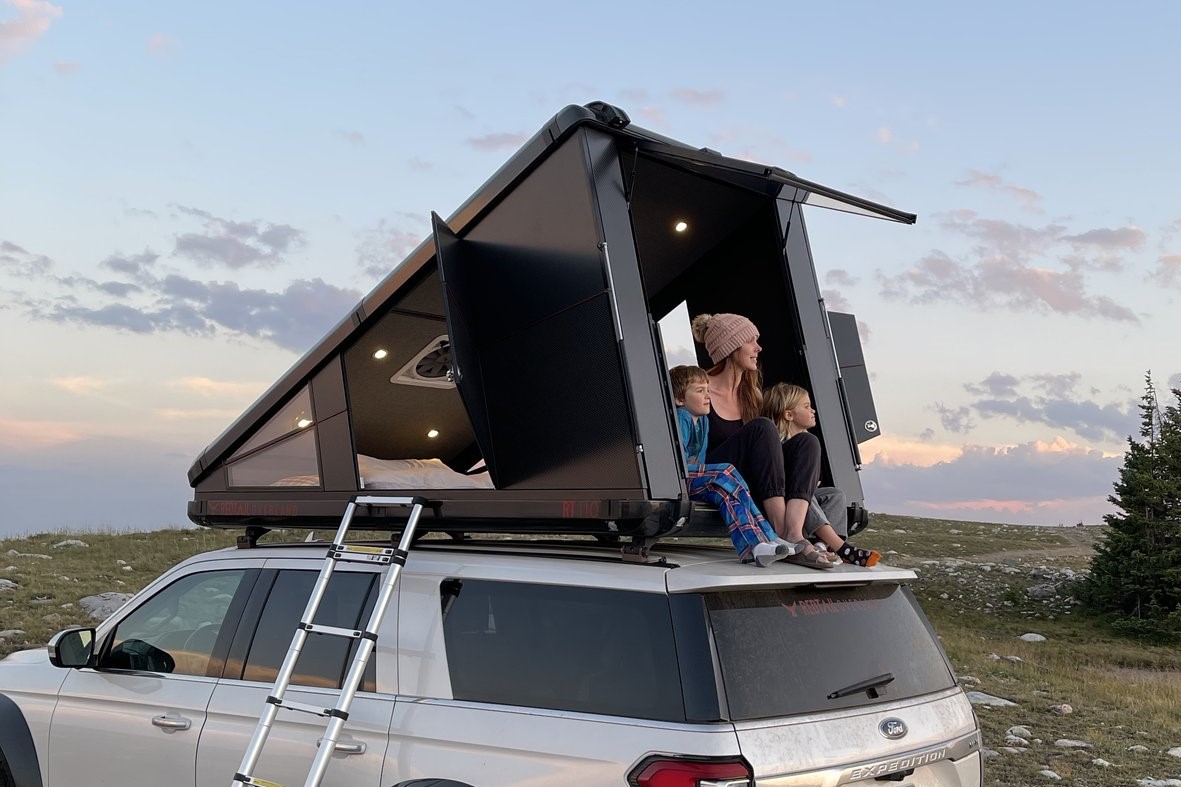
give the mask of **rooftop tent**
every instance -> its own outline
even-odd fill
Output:
[[[858,425],[876,421],[854,322],[824,311],[800,207],[814,204],[906,223],[915,217],[800,179],[782,170],[726,158],[635,128],[616,108],[596,104],[564,108],[449,219],[434,218],[434,233],[200,455],[190,470],[190,519],[212,526],[307,526],[338,521],[350,496],[388,488],[423,495],[433,503],[422,525],[429,529],[647,534],[687,533],[696,520],[687,499],[658,322],[683,302],[691,313],[731,311],[748,315],[762,330],[764,376],[768,384],[786,379],[810,387],[821,415],[817,431],[825,445],[825,479],[860,501]]]

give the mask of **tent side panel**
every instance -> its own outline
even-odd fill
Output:
[[[784,249],[788,274],[802,333],[803,348],[810,379],[811,393],[824,443],[824,454],[830,469],[833,484],[842,490],[850,502],[861,502],[864,496],[857,467],[855,441],[850,430],[839,385],[839,373],[808,239],[802,210],[799,204],[781,198],[778,202],[779,222],[786,238]]]
[[[602,237],[605,243],[610,286],[615,301],[621,336],[620,346],[636,420],[637,440],[643,450],[640,456],[650,497],[654,499],[688,498],[684,483],[684,471],[675,424],[672,418],[673,408],[666,370],[659,361],[658,340],[648,307],[620,162],[617,139],[604,133],[589,130],[585,135],[587,156],[593,179]]]

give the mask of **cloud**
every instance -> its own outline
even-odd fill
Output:
[[[334,135],[348,143],[355,145],[364,145],[366,141],[364,134],[358,131],[352,130],[335,130]]]
[[[940,402],[936,402],[933,407],[938,414],[944,429],[950,433],[967,434],[975,427],[975,423],[971,420],[969,407],[963,406],[954,409],[945,406]]]
[[[244,398],[255,397],[266,387],[262,384],[255,382],[229,381],[216,380],[206,377],[188,377],[168,382],[169,386],[179,388],[209,398],[219,397],[236,398]]]
[[[54,21],[62,17],[62,8],[44,0],[4,0],[4,4],[16,10],[16,16],[0,22],[0,62],[11,60],[30,46],[37,39],[46,33]]]
[[[650,125],[657,126],[663,126],[667,125],[665,112],[662,108],[652,105],[642,105],[636,111],[636,115],[641,118]]]
[[[1089,230],[1080,234],[1063,236],[1062,240],[1079,247],[1095,246],[1110,250],[1138,250],[1144,246],[1146,236],[1143,230],[1134,226],[1129,226],[1118,228],[1100,228]]]
[[[430,162],[418,156],[412,156],[407,162],[407,166],[414,171],[427,171],[432,170],[434,165]]]
[[[180,44],[178,40],[162,33],[156,33],[149,37],[146,47],[147,54],[162,58],[171,58],[179,49]]]
[[[48,257],[31,253],[19,246],[8,241],[0,241],[0,270],[14,277],[26,279],[40,278],[48,274],[52,266],[52,262]]]
[[[887,145],[893,142],[894,138],[893,131],[888,127],[881,127],[876,131],[876,136],[879,142]]]
[[[848,313],[852,311],[850,304],[840,291],[831,289],[823,289],[821,294],[826,310],[835,312]]]
[[[956,185],[1001,191],[1017,198],[1024,209],[1030,212],[1039,213],[1043,212],[1040,205],[1041,195],[1032,189],[1006,182],[998,175],[969,169],[968,175],[963,179],[955,182]]]
[[[200,421],[209,420],[220,422],[235,418],[240,414],[240,410],[218,409],[207,408],[203,409],[189,409],[165,408],[152,410],[153,416],[163,421],[176,422]]]
[[[1169,254],[1158,257],[1156,267],[1149,276],[1150,280],[1162,286],[1170,287],[1181,286],[1181,254]]]
[[[81,69],[81,64],[76,62],[59,61],[54,63],[52,67],[54,71],[58,76],[65,77],[69,77],[78,73]]]
[[[838,95],[834,95],[831,99],[831,103],[838,108],[844,108],[848,105],[848,101],[845,97]]]
[[[809,152],[796,148],[777,134],[765,128],[749,126],[738,126],[711,133],[709,137],[710,144],[722,149],[726,148],[726,155],[741,159],[775,165],[786,161],[807,162],[813,158]]]
[[[55,421],[29,421],[17,419],[0,418],[0,449],[11,449],[17,452],[27,449],[36,449],[71,443],[84,439],[85,435],[74,425],[67,422]]]
[[[53,385],[74,394],[81,395],[90,395],[102,393],[107,387],[107,381],[87,376],[77,376],[68,378],[59,378],[52,380]]]
[[[867,505],[871,510],[902,514],[1035,524],[1072,524],[1077,521],[1097,522],[1112,508],[1104,501],[1117,477],[1120,458],[1058,438],[1048,442],[1036,441],[1013,446],[964,445],[958,457],[925,466],[876,458],[865,464],[862,476]]]
[[[825,283],[834,286],[843,286],[848,287],[855,286],[859,281],[859,279],[846,270],[840,269],[829,269],[825,275]]]
[[[351,311],[361,297],[359,291],[332,286],[319,279],[292,281],[281,291],[242,288],[234,282],[201,281],[173,273],[158,275],[152,269],[157,257],[149,251],[131,258],[113,254],[103,262],[107,267],[134,278],[134,282],[98,282],[85,277],[55,275],[51,260],[31,254],[12,243],[0,242],[0,269],[28,283],[30,292],[12,292],[8,307],[20,309],[33,319],[146,334],[171,332],[206,337],[222,332],[251,336],[293,351],[304,351]]]
[[[1136,400],[1101,404],[1088,398],[1089,394],[1076,391],[1082,378],[1079,373],[1031,375],[1021,378],[994,372],[979,383],[964,384],[965,391],[981,397],[955,412],[970,411],[983,418],[1010,418],[1020,423],[1040,423],[1058,430],[1066,429],[1091,442],[1121,442],[1137,429],[1138,413]],[[958,422],[944,422],[944,427],[953,433],[961,430],[952,427]]]
[[[273,224],[261,221],[241,222],[221,218],[203,210],[182,206],[175,206],[182,213],[201,219],[204,225],[202,233],[187,233],[176,236],[174,254],[186,257],[200,265],[222,264],[234,270],[257,264],[265,268],[273,267],[282,261],[282,254],[306,245],[302,231],[285,224]]]
[[[938,218],[943,229],[982,241],[970,254],[976,259],[961,261],[940,250],[933,250],[906,271],[892,275],[879,274],[882,296],[917,303],[953,301],[981,311],[996,308],[1043,313],[1068,314],[1114,321],[1139,323],[1139,317],[1131,310],[1105,295],[1092,295],[1087,292],[1082,266],[1065,262],[1067,271],[1045,267],[1044,257],[1051,256],[1055,245],[1063,241],[1063,228],[1056,225],[1029,227],[1000,220],[982,219],[969,209],[941,214]]]
[[[1020,382],[1018,378],[998,372],[994,372],[977,384],[967,382],[963,387],[971,393],[980,394],[988,394],[994,396],[1009,396],[1016,395],[1016,386]]]
[[[620,98],[629,102],[645,102],[649,100],[649,93],[647,89],[643,88],[624,88],[619,91]]]
[[[383,218],[376,227],[362,231],[358,235],[359,240],[356,249],[359,264],[365,275],[375,279],[383,278],[400,265],[405,259],[425,238],[429,230],[418,216],[410,214],[400,214],[399,222],[414,225],[421,228],[409,228],[402,226],[395,226]]]
[[[146,249],[144,252],[138,255],[130,256],[119,254],[112,255],[100,262],[100,266],[121,274],[128,275],[138,279],[145,275],[157,262],[160,256]]]
[[[671,91],[671,96],[676,100],[682,103],[701,108],[713,108],[719,106],[725,96],[722,90],[702,90],[690,88],[679,88]]]
[[[522,133],[490,133],[482,136],[469,138],[464,142],[474,149],[482,151],[492,151],[508,149],[514,150],[520,147],[529,139],[529,135]]]

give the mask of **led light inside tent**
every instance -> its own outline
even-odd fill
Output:
[[[439,434],[439,430],[431,428],[427,433],[427,437],[432,439],[437,437]]]
[[[305,417],[298,419],[296,426],[301,429],[308,428],[313,422],[312,420]]]
[[[383,359],[388,356],[388,351],[382,348],[377,350],[373,354],[373,358],[379,360]]]
[[[681,220],[676,222],[674,226],[675,232],[682,233],[686,231],[688,227],[688,223],[683,220]]]

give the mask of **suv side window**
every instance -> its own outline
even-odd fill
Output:
[[[454,699],[682,722],[685,717],[668,597],[658,594],[613,590],[451,578],[443,583],[444,637]]]
[[[245,661],[243,680],[273,683],[285,657],[318,576],[317,571],[297,570],[281,570],[269,591]],[[313,623],[351,629],[361,629],[367,624],[376,601],[379,575],[372,572],[351,572],[337,571],[331,578]],[[308,635],[291,680],[292,684],[340,689],[359,641],[313,633]],[[376,691],[375,659],[370,659],[360,688],[364,691]]]
[[[246,569],[197,573],[183,577],[154,595],[118,623],[112,635],[110,648],[101,657],[96,666],[100,669],[130,669],[203,676],[207,674],[212,654],[228,610],[241,584]]]

